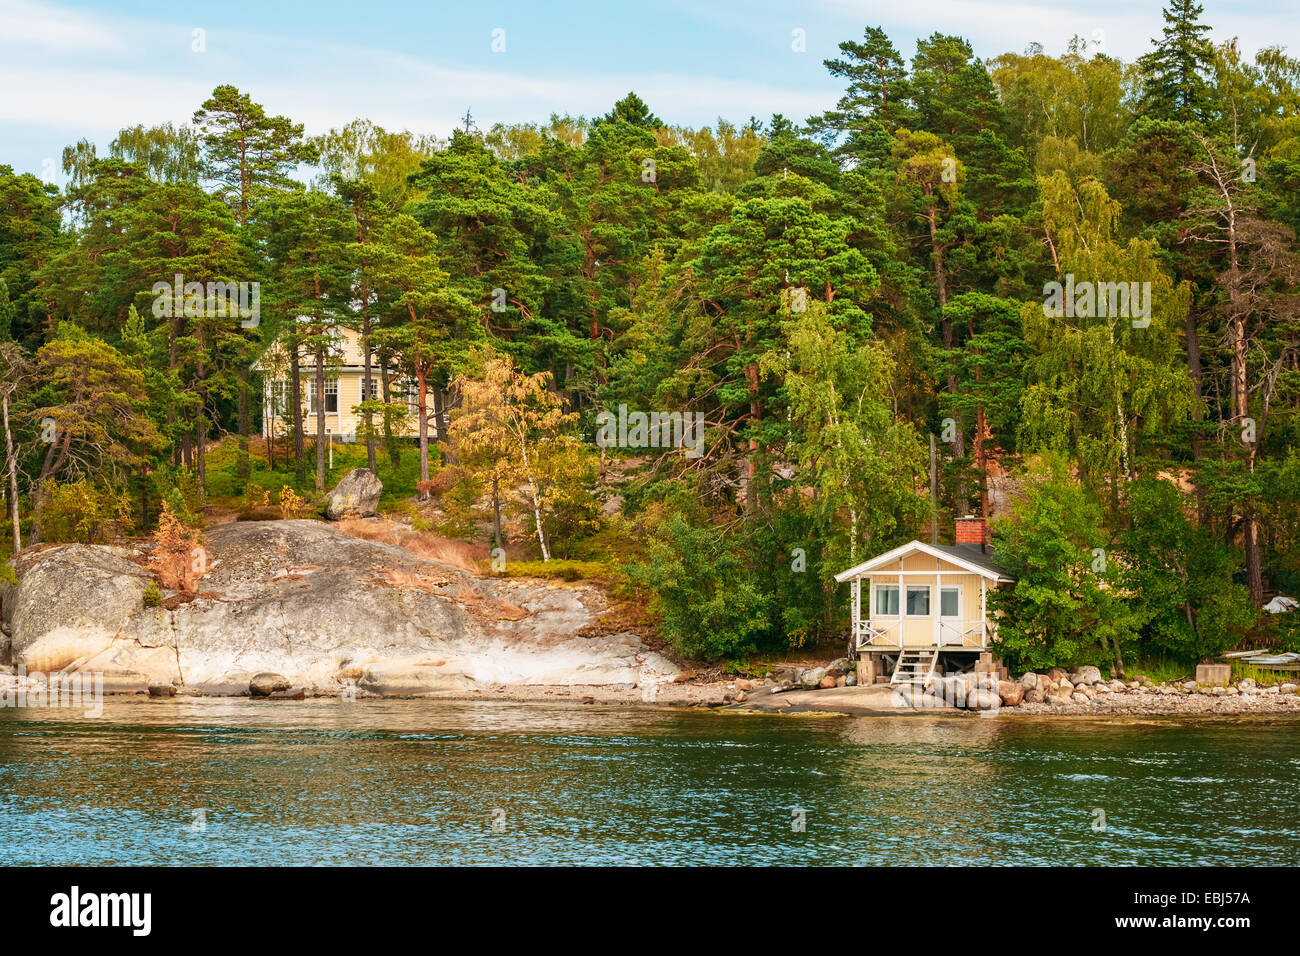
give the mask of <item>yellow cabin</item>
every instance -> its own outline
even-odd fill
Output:
[[[957,545],[933,545],[914,540],[836,575],[836,581],[850,583],[852,645],[859,658],[869,660],[872,675],[892,665],[891,683],[928,679],[943,664],[966,670],[984,655],[987,662],[997,638],[997,626],[988,609],[989,590],[1015,581],[997,563],[986,543],[985,523],[982,518],[966,517],[957,520]]]

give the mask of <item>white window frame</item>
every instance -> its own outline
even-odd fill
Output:
[[[339,413],[339,400],[340,390],[338,377],[326,377],[324,384],[326,415],[335,415]],[[309,381],[307,386],[308,400],[308,415],[317,415],[317,396],[316,383],[314,379]],[[331,396],[333,399],[334,409],[329,408]]]
[[[901,596],[900,611],[904,617],[912,619],[929,619],[934,618],[933,586],[929,584],[910,584],[905,584],[905,589]],[[908,603],[906,599],[909,592],[923,589],[927,592],[927,614],[913,614],[908,611]]]
[[[872,611],[871,617],[884,618],[892,618],[901,616],[902,605],[898,602],[899,612],[893,614],[879,611],[878,596],[882,591],[891,589],[898,593],[898,601],[901,601],[902,596],[900,590],[900,585],[897,583],[876,583],[872,590],[872,601],[871,605]]]
[[[962,585],[958,584],[949,584],[945,583],[940,586],[940,599],[938,607],[939,617],[943,618],[961,620],[963,617],[964,593]],[[943,591],[956,591],[957,595],[957,613],[950,616],[943,613]]]

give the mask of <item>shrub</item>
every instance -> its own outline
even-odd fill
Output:
[[[279,506],[282,518],[287,519],[294,519],[304,517],[312,512],[313,508],[309,500],[295,493],[291,487],[283,485],[279,495]]]
[[[654,592],[653,609],[663,618],[663,631],[678,651],[686,655],[714,658],[743,656],[771,633],[771,598],[750,574],[740,547],[719,529],[709,525],[693,527],[682,514],[674,513],[668,517],[651,541],[646,562],[633,564],[628,570],[632,580]]]
[[[156,608],[162,606],[162,594],[155,581],[150,581],[143,594],[143,603],[145,607],[152,608]]]
[[[151,566],[163,586],[187,594],[196,593],[198,580],[207,573],[207,554],[200,544],[201,532],[197,529],[186,525],[173,511],[170,503],[164,502],[159,516],[158,527],[153,536],[154,547],[150,559]]]
[[[133,529],[132,512],[129,499],[103,491],[88,481],[79,480],[71,483],[44,482],[41,492],[44,499],[42,514],[42,537],[48,542],[106,543],[122,533],[129,533]]]

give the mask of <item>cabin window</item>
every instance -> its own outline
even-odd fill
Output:
[[[333,414],[338,412],[339,384],[337,378],[327,378],[324,383],[325,414]],[[309,399],[309,414],[317,414],[317,394],[315,381],[309,381],[307,386]]]
[[[906,612],[908,616],[928,617],[931,613],[930,608],[931,598],[929,585],[908,585],[906,591]]]
[[[956,587],[942,587],[941,592],[941,602],[940,613],[942,617],[956,618],[960,616],[960,589]]]
[[[897,616],[899,612],[899,588],[898,585],[876,585],[876,603],[875,614],[879,616]]]

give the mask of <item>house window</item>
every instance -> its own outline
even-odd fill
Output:
[[[931,592],[930,585],[908,585],[906,589],[906,612],[907,616],[926,617],[930,616]]]
[[[269,413],[276,416],[284,416],[288,414],[289,404],[288,389],[290,384],[284,380],[274,380],[267,383],[267,399],[269,407]]]
[[[942,617],[955,618],[960,617],[960,589],[956,587],[941,587],[941,602],[940,613]]]
[[[338,380],[334,378],[327,378],[324,383],[325,414],[334,414],[338,412],[338,403],[339,395]],[[307,386],[309,398],[309,414],[317,414],[317,390],[315,381],[308,381]]]
[[[877,585],[875,591],[875,615],[880,616],[897,616],[899,612],[899,586],[895,584],[889,585]]]
[[[381,398],[382,384],[380,377],[372,370],[369,390],[366,391],[364,377],[360,380],[360,389],[362,400],[377,399]]]

